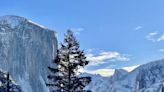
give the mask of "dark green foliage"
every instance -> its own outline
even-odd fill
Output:
[[[11,79],[9,73],[4,73],[0,71],[0,85],[1,83],[0,88],[0,92],[22,92],[21,88],[19,87],[21,86],[16,85]]]
[[[80,77],[80,72],[78,71],[80,68],[84,68],[89,62],[90,61],[87,61],[85,56],[84,51],[80,50],[79,42],[76,39],[71,30],[68,30],[66,35],[65,36],[64,43],[61,44],[61,47],[57,50],[57,54],[56,59],[52,62],[54,63],[59,67],[54,68],[52,67],[48,67],[52,74],[48,75],[48,79],[51,80],[51,83],[47,84],[47,86],[52,86],[54,90],[54,92],[92,92],[88,90],[84,90],[85,86],[89,84],[91,81],[91,77]]]

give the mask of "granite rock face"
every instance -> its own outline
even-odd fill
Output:
[[[105,81],[103,77],[96,78],[96,76],[94,75],[92,75],[92,79],[93,79],[89,85],[86,88],[91,90],[93,92],[164,92],[164,59],[159,60],[155,61],[142,65],[141,65],[132,71],[131,72],[127,72],[121,69],[115,71],[114,75],[109,77],[106,78]],[[94,80],[94,78],[98,79],[98,80]],[[98,81],[100,80],[104,80],[102,81]]]
[[[9,72],[18,85],[20,85],[23,91],[24,92],[49,92],[48,88],[46,87],[45,82],[48,81],[47,78],[49,71],[47,68],[47,66],[51,65],[54,58],[56,54],[57,44],[56,32],[47,28],[44,27],[22,17],[16,16],[3,16],[1,17],[0,18],[0,69],[4,70],[5,71],[9,71]]]

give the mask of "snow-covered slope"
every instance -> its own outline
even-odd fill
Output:
[[[122,69],[116,69],[114,74],[112,75],[114,76],[108,77],[104,77],[98,74],[89,74],[85,73],[81,75],[89,76],[93,79],[92,80],[90,84],[88,85],[87,85],[86,89],[88,90],[92,90],[92,92],[109,92],[107,91],[109,86],[110,86],[110,84],[116,81],[121,79],[122,77],[123,76],[127,74],[128,74],[128,72]]]
[[[0,69],[1,69],[5,71],[9,71],[14,80],[19,84],[24,92],[48,92],[48,89],[45,84],[45,81],[47,81],[47,75],[48,71],[47,66],[52,65],[51,61],[53,60],[56,53],[57,45],[57,41],[56,34],[54,31],[42,26],[35,23],[22,17],[16,16],[3,16],[1,17],[0,18]]]
[[[100,85],[97,86],[96,84],[94,84],[96,80],[92,81],[92,86],[90,85],[88,85],[88,89],[89,88],[94,92],[163,92],[164,90],[164,60],[159,60],[157,61],[142,65],[131,72],[129,73],[125,72],[127,71],[120,70],[118,71],[117,69],[114,75],[106,79],[102,82],[96,83]],[[99,78],[101,78],[100,76]]]
[[[80,75],[83,76],[88,76],[92,78],[92,82],[90,83],[89,84],[85,89],[90,90],[94,91],[92,92],[98,92],[96,91],[99,86],[101,86],[100,83],[102,83],[108,79],[107,77],[102,77],[101,75],[97,74],[92,74],[84,73]]]
[[[128,92],[159,92],[159,91],[163,85],[164,79],[164,60],[160,60],[158,61],[153,62],[146,64],[145,64],[139,67],[133,71],[131,72],[120,81],[114,83],[115,87],[113,88],[117,91],[115,92],[123,92],[121,91]],[[122,88],[124,89],[119,89]]]

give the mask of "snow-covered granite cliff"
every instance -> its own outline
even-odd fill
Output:
[[[9,71],[9,72],[18,85],[20,85],[23,91],[24,92],[48,92],[48,89],[45,84],[45,81],[47,81],[47,75],[48,71],[47,66],[51,65],[52,60],[53,60],[56,53],[57,45],[57,40],[55,31],[49,29],[35,23],[22,17],[16,16],[4,16],[0,17],[0,69],[4,70],[5,71]]]
[[[113,76],[107,78],[105,77],[98,77],[98,79],[96,75],[88,75],[90,76],[94,79],[93,80],[86,88],[92,90],[92,92],[164,92],[164,58],[163,60],[159,60],[146,64],[140,66],[131,72],[129,72],[129,73],[121,69],[120,70],[116,70]],[[95,77],[98,80],[94,80]],[[99,81],[99,80],[103,80],[104,81]]]

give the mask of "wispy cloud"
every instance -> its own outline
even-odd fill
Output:
[[[162,34],[157,40],[158,42],[164,40],[164,34]]]
[[[100,74],[102,76],[107,76],[105,77],[113,75],[115,70],[116,69],[98,69],[94,71],[86,71],[87,73],[94,74]]]
[[[136,31],[137,31],[143,28],[142,26],[137,26],[133,29]]]
[[[85,30],[83,29],[85,28],[71,28],[72,31],[77,35],[81,34],[79,33]]]
[[[147,39],[153,42],[155,42],[159,39],[156,37],[158,34],[158,32],[152,32],[147,35],[146,36]]]
[[[99,74],[103,76],[107,76],[105,77],[113,75],[115,71],[115,69],[105,68],[103,69],[98,69],[94,71],[85,71],[85,72],[93,74]],[[135,65],[133,66],[129,66],[121,68],[125,70],[129,72],[130,72],[140,66],[141,65]]]
[[[149,36],[153,36],[159,34],[156,32],[153,32],[149,33]]]
[[[111,61],[128,61],[131,59],[129,58],[125,55],[123,54],[118,53],[120,52],[105,51],[104,51],[102,52],[101,52],[97,55],[95,55],[91,53],[89,53],[85,56],[88,58],[86,59],[90,61],[90,65],[97,65],[105,63]]]
[[[164,34],[160,34],[157,32],[153,32],[149,33],[146,37],[147,39],[153,42],[159,42],[164,40]]]

